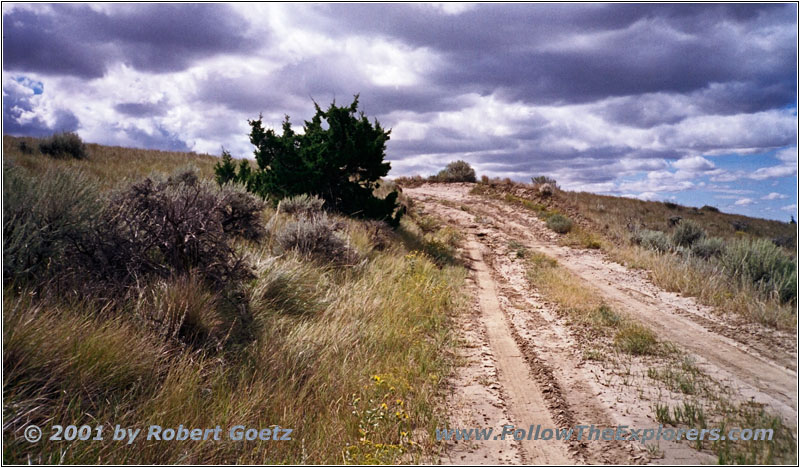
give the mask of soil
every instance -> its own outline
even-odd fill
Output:
[[[436,216],[466,236],[463,255],[471,274],[468,291],[474,300],[472,313],[462,318],[460,329],[466,363],[452,379],[451,428],[491,427],[498,432],[507,424],[526,429],[532,424],[553,428],[593,425],[599,427],[658,428],[652,405],[664,395],[647,376],[648,359],[615,356],[617,366],[586,359],[584,352],[592,344],[527,282],[524,265],[509,246],[512,241],[549,256],[584,282],[609,305],[651,328],[661,340],[669,341],[690,355],[701,371],[741,398],[766,406],[796,431],[797,409],[796,335],[749,324],[742,328],[727,316],[687,297],[661,289],[648,280],[646,271],[629,269],[608,259],[601,251],[558,246],[558,236],[532,214],[502,202],[470,194],[471,184],[427,184],[403,190],[423,211]],[[553,464],[576,463],[609,464],[701,464],[717,462],[712,453],[693,449],[686,443],[660,441],[654,448],[635,441],[506,441],[448,443],[446,462],[457,464]]]

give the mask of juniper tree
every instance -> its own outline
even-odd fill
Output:
[[[386,220],[396,226],[403,212],[397,205],[398,192],[393,191],[383,199],[377,198],[373,193],[380,183],[380,178],[388,174],[390,163],[384,162],[386,143],[389,139],[390,130],[384,130],[378,121],[370,122],[364,114],[358,111],[358,95],[351,104],[340,107],[333,103],[324,111],[314,102],[316,112],[311,120],[305,122],[302,135],[294,132],[288,115],[283,121],[281,134],[264,127],[261,117],[248,121],[251,127],[250,140],[254,146],[257,169],[250,171],[240,170],[240,175],[245,171],[248,189],[264,197],[269,196],[278,199],[301,194],[312,194],[324,199],[326,207],[351,216]],[[217,169],[218,178],[223,169]]]
[[[222,151],[221,161],[216,164],[215,167],[216,180],[220,186],[228,182],[233,181],[236,177],[236,168],[231,155],[228,151],[223,148]]]

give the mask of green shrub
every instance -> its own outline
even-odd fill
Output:
[[[796,302],[797,275],[796,262],[768,239],[760,238],[755,240],[745,239],[736,239],[728,245],[720,259],[721,263],[729,275],[747,280],[756,285],[768,294],[774,294],[783,302]]]
[[[18,142],[18,148],[21,153],[29,155],[34,153],[34,147],[31,146],[28,141],[22,140]]]
[[[78,133],[69,132],[63,132],[51,136],[45,139],[39,144],[39,148],[42,153],[57,158],[68,158],[83,159],[89,156],[85,146]]]
[[[709,259],[713,257],[719,257],[724,250],[725,244],[723,239],[715,237],[703,237],[691,245],[691,252],[696,256],[705,259]]]
[[[614,343],[617,348],[624,352],[635,355],[646,355],[655,354],[657,350],[657,340],[654,333],[649,329],[639,324],[632,324],[626,326],[615,335]]]
[[[314,195],[303,194],[285,198],[279,202],[279,211],[285,213],[293,215],[309,217],[321,212],[325,201]]]
[[[552,230],[563,235],[571,230],[573,226],[573,222],[567,217],[560,214],[552,214],[546,218],[546,225]]]
[[[540,176],[536,176],[531,178],[532,185],[539,185],[548,184],[552,186],[552,187],[556,189],[560,188],[555,179],[547,176],[542,175]]]
[[[705,237],[706,233],[701,227],[691,220],[682,220],[675,228],[672,234],[672,242],[675,246],[690,247],[699,240]]]
[[[5,165],[3,173],[3,276],[4,284],[21,281],[46,282],[69,266],[69,257],[86,244],[98,212],[103,208],[95,185],[85,174],[62,169],[57,170],[51,169],[37,177],[29,176],[20,168]]]
[[[458,160],[450,163],[434,177],[432,179],[438,182],[476,182],[476,175],[474,169],[466,162],[462,160]]]
[[[720,212],[720,210],[716,207],[708,205],[705,205],[701,207],[701,210],[705,211],[714,212]]]
[[[266,233],[261,217],[262,212],[265,207],[264,201],[250,194],[242,184],[226,184],[217,191],[207,185],[206,188],[217,196],[219,204],[219,213],[223,231],[227,235],[254,241],[260,240]]]
[[[336,232],[344,229],[342,223],[333,220],[324,213],[320,216],[309,219],[301,219],[287,223],[277,235],[278,243],[284,251],[294,250],[301,254],[315,259],[340,265],[354,265],[358,260],[358,256]]]
[[[635,244],[640,245],[648,249],[663,253],[670,251],[672,247],[669,237],[664,233],[660,231],[641,229],[632,234],[631,241]]]
[[[221,185],[237,180],[236,167],[231,154],[223,148],[220,161],[216,163],[214,168],[215,172],[215,177],[218,184]]]

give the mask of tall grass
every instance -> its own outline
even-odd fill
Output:
[[[30,175],[24,170],[16,166],[4,164],[3,179],[3,280],[30,281],[43,277],[54,261],[59,261],[74,241],[85,236],[92,227],[92,221],[103,206],[99,201],[95,182],[82,171],[73,172],[48,168],[37,176]]]
[[[230,245],[253,266],[254,275],[235,279],[223,290],[199,279],[192,270],[161,277],[141,277],[126,296],[102,299],[41,293],[20,284],[5,289],[3,298],[4,368],[4,462],[13,463],[121,464],[126,463],[156,464],[385,463],[418,462],[439,448],[431,436],[444,417],[441,381],[450,373],[453,357],[446,350],[453,345],[450,319],[467,304],[462,295],[465,270],[451,262],[436,259],[418,250],[432,250],[433,240],[447,255],[455,252],[457,235],[440,230],[423,234],[409,218],[399,235],[371,222],[333,217],[338,236],[362,258],[357,266],[314,261],[295,249],[281,248],[281,233],[301,217],[266,208],[260,221],[270,227],[261,239],[240,238]],[[102,192],[138,174],[139,160],[110,162],[117,149],[90,148],[90,158],[80,161],[55,160],[35,153],[13,157],[27,178],[37,176],[25,167],[70,172],[73,167],[101,177],[103,160],[121,169],[115,180],[100,182]],[[153,423],[164,427],[223,428],[222,441],[142,441],[129,445],[109,440],[112,426],[144,429]],[[29,424],[39,424],[48,435],[53,424],[104,425],[106,440],[82,443],[46,441],[26,443],[21,432]],[[291,442],[230,442],[224,434],[235,423],[255,428],[281,427],[294,429]]]
[[[299,315],[284,307],[305,308],[296,291],[282,286],[264,291],[260,280],[251,286],[257,338],[242,349],[220,357],[171,345],[155,333],[139,328],[131,318],[94,319],[78,305],[69,308],[35,305],[25,297],[6,293],[4,323],[5,405],[14,421],[4,433],[7,461],[82,463],[345,463],[395,462],[433,448],[429,435],[441,421],[440,382],[449,373],[449,357],[442,350],[452,346],[448,316],[458,304],[458,292],[465,273],[456,267],[440,269],[420,254],[380,253],[358,277],[344,275],[317,292],[315,306],[305,310],[312,313]],[[68,446],[62,443],[27,444],[19,431],[27,424],[103,424],[142,428],[154,423],[166,427],[229,427],[237,423],[260,428],[275,424],[296,429],[292,442],[251,444],[181,442],[137,443],[130,446],[108,441]],[[315,277],[317,266],[292,260],[276,260],[271,269],[288,269],[287,275]],[[180,299],[165,297],[161,302],[174,302]]]
[[[796,262],[786,256],[784,252],[770,241],[763,239],[750,240],[746,238],[732,242],[725,247],[720,257],[720,262],[729,276],[751,283],[759,290],[768,296],[777,298],[781,302],[795,302],[797,297],[797,267]]]
[[[781,301],[775,294],[765,295],[763,290],[751,281],[730,275],[718,262],[710,262],[696,256],[665,255],[639,247],[622,246],[609,251],[613,258],[628,265],[648,270],[654,283],[671,291],[675,291],[699,298],[701,302],[717,307],[721,310],[737,314],[746,320],[785,330],[796,330],[796,319],[795,308],[793,304]]]

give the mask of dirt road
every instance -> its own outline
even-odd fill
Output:
[[[753,330],[745,334],[729,328],[714,311],[688,298],[659,289],[648,280],[645,272],[630,270],[609,260],[600,252],[558,246],[558,237],[537,218],[505,203],[469,194],[469,184],[428,184],[403,191],[428,211],[465,234],[468,239],[466,251],[474,283],[475,313],[470,317],[465,341],[474,349],[482,349],[479,360],[463,368],[455,383],[455,394],[492,374],[488,382],[495,399],[477,415],[471,415],[471,406],[482,401],[478,391],[460,395],[458,423],[471,427],[487,426],[501,428],[503,420],[526,429],[532,423],[552,427],[570,427],[585,423],[600,426],[659,427],[652,412],[657,390],[646,382],[647,368],[640,363],[627,364],[627,376],[585,360],[567,322],[528,285],[523,264],[510,255],[509,242],[514,241],[559,260],[559,264],[593,287],[606,303],[655,330],[661,340],[670,341],[691,355],[703,372],[738,395],[768,407],[793,428],[797,417],[796,349],[764,345],[765,340],[752,340]],[[456,444],[450,451],[453,463],[508,463],[517,459],[533,464],[551,464],[565,461],[595,463],[714,463],[715,459],[711,454],[694,450],[684,443],[662,442],[655,448],[632,442],[537,443],[524,441],[520,443],[490,444],[468,443]],[[770,336],[769,330],[760,330],[757,336]],[[782,342],[793,337],[783,335]]]

